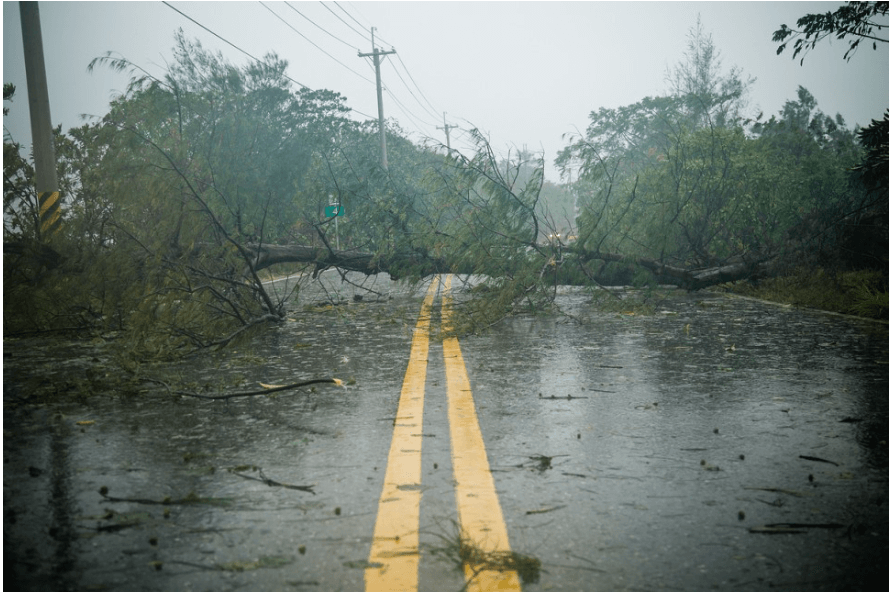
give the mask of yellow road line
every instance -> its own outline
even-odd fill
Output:
[[[419,516],[421,493],[421,454],[424,395],[428,357],[429,331],[434,298],[439,284],[439,277],[435,276],[423,301],[412,342],[410,358],[403,383],[387,465],[382,494],[380,499],[368,566],[365,572],[366,591],[416,591],[418,586],[419,546]]]
[[[458,340],[452,337],[444,340],[443,345],[448,397],[448,413],[453,466],[456,485],[456,496],[462,536],[466,538],[485,555],[501,555],[510,553],[508,535],[489,466],[469,381]],[[514,570],[492,570],[481,564],[468,563],[463,566],[467,580],[467,591],[521,591],[518,575]],[[447,275],[442,298],[442,327],[446,332],[450,328],[451,304],[453,300],[450,296],[451,276]]]

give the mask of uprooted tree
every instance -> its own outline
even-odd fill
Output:
[[[134,73],[131,84],[102,120],[55,136],[66,216],[61,230],[47,241],[37,242],[33,172],[15,143],[4,141],[4,315],[6,332],[92,327],[122,329],[127,352],[154,357],[225,344],[260,324],[283,320],[290,294],[276,295],[263,286],[261,271],[286,264],[307,279],[328,268],[412,279],[443,272],[473,274],[488,286],[461,310],[473,327],[484,327],[510,312],[547,307],[559,282],[663,282],[698,288],[767,271],[829,242],[831,221],[861,204],[861,194],[844,169],[860,160],[860,148],[841,120],[823,116],[805,89],[771,121],[742,119],[747,82],[734,70],[723,76],[712,42],[699,28],[691,35],[687,63],[670,72],[674,93],[615,110],[595,111],[585,134],[575,136],[556,162],[565,170],[577,170],[574,182],[556,192],[544,179],[542,160],[521,151],[499,156],[481,133],[472,131],[477,150],[469,156],[417,146],[389,123],[390,170],[379,168],[374,122],[354,123],[342,96],[329,91],[293,90],[285,73],[286,64],[274,55],[239,69],[178,34],[173,64],[162,80],[147,75],[125,59],[106,56],[92,63]],[[324,207],[335,200],[348,213],[335,238]]]

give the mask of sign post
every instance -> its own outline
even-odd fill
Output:
[[[338,233],[338,218],[344,216],[345,209],[338,201],[330,202],[330,205],[325,208],[325,218],[335,217],[335,225],[336,245],[338,251],[340,249]]]

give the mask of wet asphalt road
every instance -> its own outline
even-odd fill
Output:
[[[672,294],[654,316],[596,313],[583,291],[566,291],[557,303],[568,316],[516,318],[460,342],[512,550],[540,560],[541,572],[525,574],[524,590],[828,590],[880,588],[889,541],[887,379],[889,375],[889,333],[883,325],[711,294]],[[197,365],[193,361],[163,373],[201,384],[242,378],[244,387],[331,375],[348,381],[346,389],[322,386],[277,396],[216,402],[170,397],[151,385],[141,394],[100,394],[37,409],[9,403],[49,384],[72,384],[95,354],[79,346],[54,348],[54,360],[25,341],[4,342],[4,584],[6,589],[215,590],[362,590],[398,398],[424,284],[411,289],[381,281],[361,303],[350,300],[355,288],[331,281],[327,293],[304,291],[303,303],[338,293],[342,305],[297,308],[287,326],[261,336],[252,347]],[[460,591],[466,581],[454,558],[457,524],[441,341],[433,335],[429,350],[424,420],[419,589]]]

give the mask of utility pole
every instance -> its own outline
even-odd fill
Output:
[[[379,125],[379,130],[382,153],[382,165],[384,169],[388,171],[388,164],[386,143],[381,80],[380,67],[380,56],[397,53],[394,48],[388,51],[381,51],[376,48],[374,38],[374,33],[375,27],[371,27],[372,43],[372,53],[359,53],[358,56],[363,57],[373,56],[376,75]]]
[[[35,183],[38,196],[39,214],[38,236],[45,238],[58,228],[60,217],[60,196],[56,172],[56,164],[43,50],[38,3],[19,1],[23,40],[29,108],[35,165]]]
[[[446,142],[448,153],[449,155],[451,150],[449,133],[451,129],[460,127],[457,125],[448,125],[446,119],[446,112],[443,112],[443,117],[444,127],[438,127],[436,128],[444,130],[446,137]]]

